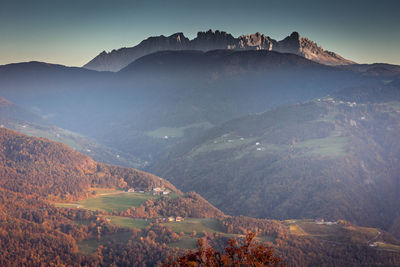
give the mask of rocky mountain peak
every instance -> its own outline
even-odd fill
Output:
[[[237,41],[232,35],[225,32],[216,30],[216,31],[209,30],[206,32],[201,31],[197,33],[197,37],[191,41],[190,49],[200,50],[204,51],[218,49],[231,49],[236,47]]]
[[[197,38],[195,39],[215,39],[220,38],[218,39],[227,38],[233,38],[233,36],[224,31],[220,31],[218,30],[214,31],[210,29],[211,30],[205,31],[207,32],[201,31],[200,30],[197,34]]]
[[[276,44],[276,41],[263,34],[260,34],[258,31],[257,33],[248,35],[243,35],[239,37],[239,48],[242,49],[246,49],[265,50],[269,50],[269,51],[273,49],[273,45]]]
[[[289,35],[290,39],[296,40],[300,40],[300,38],[301,38],[299,33],[295,31],[293,32],[292,32],[290,36]]]
[[[295,54],[320,63],[330,65],[341,65],[354,64],[354,62],[347,60],[332,52],[325,51],[314,42],[306,38],[302,38],[298,32],[293,32],[287,37],[280,41],[277,41],[259,32],[253,34],[243,35],[236,38],[229,33],[217,30],[215,31],[211,30],[205,31],[199,31],[194,39],[190,40],[181,32],[176,33],[166,37],[162,35],[148,38],[135,47],[125,48],[114,50],[110,53],[104,51],[83,67],[87,68],[102,71],[106,70],[111,71],[118,71],[134,61],[138,58],[151,53],[166,50],[197,50],[206,51],[220,49],[249,50],[264,50]]]
[[[301,38],[298,32],[293,32],[291,35],[278,42],[274,50],[283,53],[291,53],[299,55],[301,46],[300,44],[301,42]]]
[[[186,38],[182,32],[180,32],[178,33],[172,34],[172,35],[168,37],[168,38],[172,40],[176,40],[176,42],[180,43],[186,39],[187,40],[189,39],[187,38]]]

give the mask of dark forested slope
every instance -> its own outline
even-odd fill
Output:
[[[309,102],[283,107],[257,115],[251,115],[231,121],[208,131],[203,137],[184,144],[172,152],[162,161],[151,168],[153,172],[167,177],[181,189],[197,191],[218,208],[230,214],[243,214],[251,216],[273,218],[310,218],[345,219],[364,225],[375,226],[389,229],[398,218],[400,208],[398,200],[400,189],[399,173],[400,147],[398,136],[400,128],[399,89],[393,81],[390,85],[353,87],[334,95]]]

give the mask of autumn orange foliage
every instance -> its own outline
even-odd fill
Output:
[[[233,239],[230,239],[224,253],[217,251],[212,247],[207,245],[203,239],[199,239],[198,244],[198,249],[195,251],[191,251],[175,260],[170,258],[168,262],[163,265],[165,267],[195,267],[200,266],[204,267],[225,266],[253,266],[257,267],[266,266],[283,266],[282,261],[279,257],[274,256],[272,248],[268,248],[261,244],[255,244],[254,240],[255,234],[251,232],[247,235],[243,245],[239,245],[237,241]]]

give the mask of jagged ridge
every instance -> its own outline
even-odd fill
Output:
[[[183,33],[176,33],[170,36],[166,37],[162,35],[157,37],[151,37],[143,41],[139,45],[132,47],[113,50],[108,54],[105,50],[84,66],[86,68],[101,71],[118,71],[140,57],[159,51],[168,50],[199,50],[206,51],[218,49],[249,50],[262,50],[275,51],[283,53],[291,53],[299,55],[322,64],[331,65],[344,65],[353,64],[355,63],[342,57],[332,52],[324,50],[314,42],[306,38],[302,38],[297,32],[293,32],[291,35],[280,41],[276,41],[268,36],[258,32],[254,34],[246,35],[242,35],[236,38],[230,34],[223,31],[214,31],[210,30],[206,32],[198,32],[197,37],[192,40],[185,37]]]

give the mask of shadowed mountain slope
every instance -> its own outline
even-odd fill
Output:
[[[93,138],[101,144],[131,155],[147,165],[177,143],[222,122],[251,113],[258,113],[285,104],[295,103],[322,96],[339,89],[364,83],[373,83],[377,78],[366,77],[354,72],[322,65],[293,54],[284,54],[267,50],[251,51],[217,50],[208,52],[190,51],[169,51],[152,54],[139,59],[118,73],[98,72],[41,63],[24,63],[0,67],[0,95],[29,110],[35,110],[52,124]]]
[[[283,219],[290,218],[321,217],[335,220],[342,218],[361,224],[389,229],[400,215],[398,201],[400,186],[399,174],[400,146],[397,136],[400,129],[399,88],[391,84],[382,86],[369,86],[349,88],[330,97],[326,97],[309,102],[279,108],[260,114],[248,116],[228,122],[210,130],[200,138],[183,144],[150,169],[153,172],[168,177],[183,190],[196,190],[217,207],[229,214],[243,214],[251,216]]]

